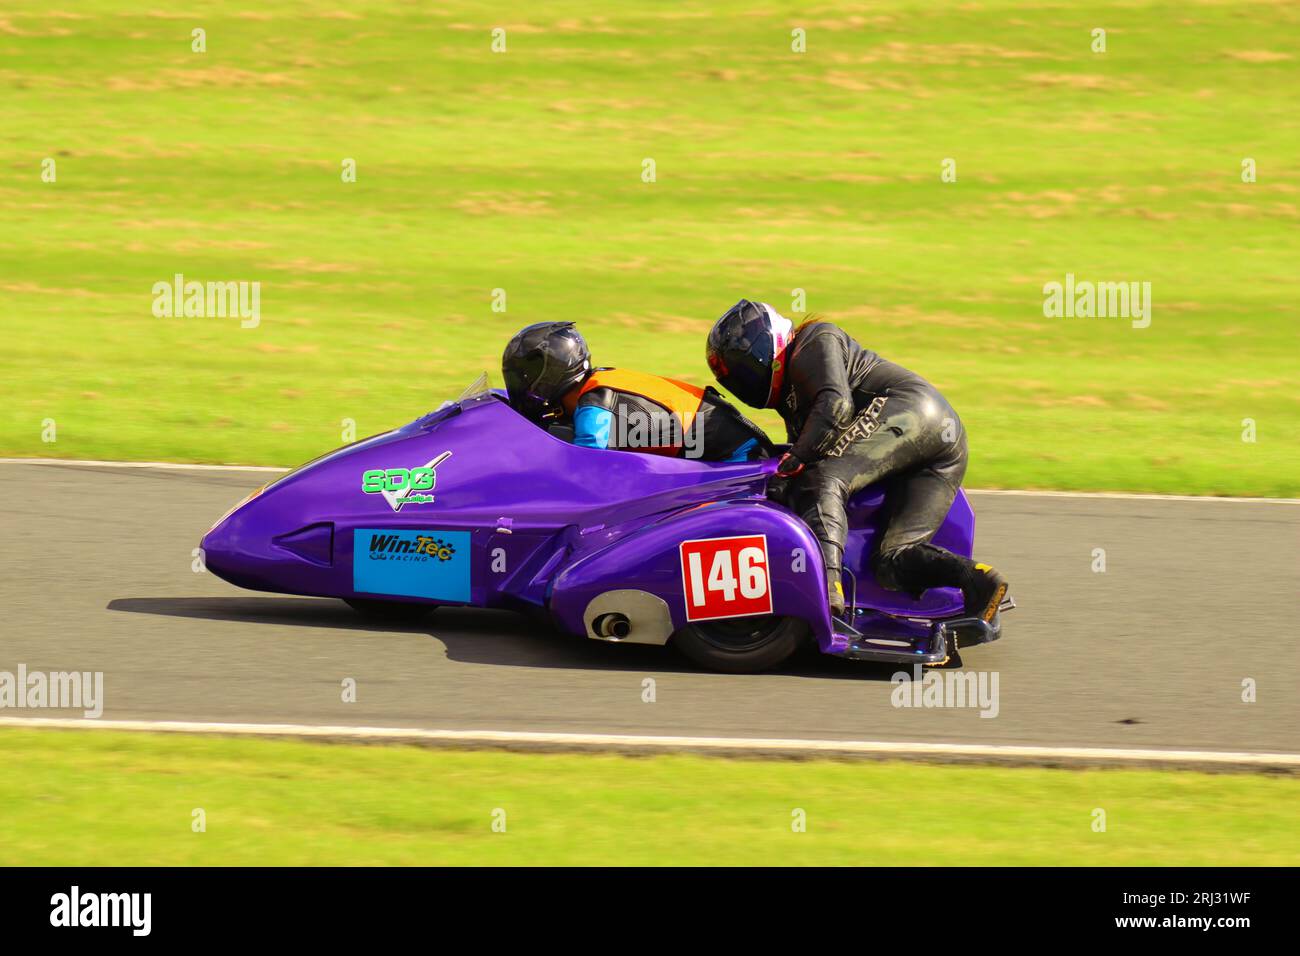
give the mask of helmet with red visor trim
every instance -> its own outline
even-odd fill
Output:
[[[769,305],[742,299],[722,316],[714,325],[707,338],[706,355],[709,366],[719,383],[747,405],[758,408],[775,407],[784,376],[785,352],[793,333],[793,324]]]

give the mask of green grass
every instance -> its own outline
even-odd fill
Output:
[[[539,755],[96,731],[38,731],[0,730],[0,806],[5,807],[0,865],[464,864],[570,865],[1296,865],[1300,860],[1300,780],[1289,777],[1124,771],[966,768],[904,764],[735,760],[685,756]],[[205,811],[206,833],[191,829],[195,808]],[[1091,829],[1097,808],[1106,811],[1106,832]],[[796,809],[806,814],[806,832],[791,830]],[[495,812],[504,810],[505,832],[492,831]]]
[[[528,321],[577,317],[600,362],[706,381],[701,344],[710,321],[743,294],[790,310],[792,289],[871,347],[927,376],[949,395],[973,434],[970,485],[1280,495],[1300,493],[1296,356],[1300,308],[1300,6],[1277,2],[932,3],[928,1],[619,5],[567,0],[527,9],[478,0],[433,5],[374,0],[338,5],[271,0],[189,3],[185,11],[118,0],[9,0],[0,19],[4,138],[0,200],[0,454],[296,464],[340,443],[344,418],[365,435],[412,419],[497,362],[506,337]],[[1125,319],[1044,319],[1042,285],[1072,272],[1081,279],[1152,282],[1155,307],[1151,328],[1134,330]],[[242,330],[235,319],[154,319],[151,286],[179,272],[192,279],[261,281],[262,325]],[[492,28],[507,29],[507,53],[490,52]],[[1108,29],[1106,54],[1089,50],[1094,27]],[[1257,161],[1258,183],[1240,182],[1243,157]],[[342,159],[358,161],[358,182],[341,183]],[[194,27],[207,30],[207,53],[189,51]],[[807,30],[807,53],[790,52],[794,27]],[[941,161],[956,159],[958,182],[940,182]],[[641,182],[642,159],[656,160],[657,182]],[[40,181],[45,157],[57,161],[57,182]],[[508,312],[491,311],[496,288],[506,289]],[[42,442],[43,420],[56,421],[57,443]],[[1241,441],[1245,418],[1256,422],[1258,441]]]

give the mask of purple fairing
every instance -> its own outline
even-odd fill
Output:
[[[666,604],[673,632],[687,623],[681,542],[765,534],[773,614],[805,619],[824,653],[843,652],[847,642],[835,633],[827,605],[820,548],[808,528],[791,511],[765,500],[764,489],[777,461],[725,464],[579,447],[557,438],[515,413],[496,393],[482,392],[393,430],[339,449],[268,484],[219,521],[202,541],[207,569],[235,585],[257,590],[344,598],[547,610],[565,630],[594,637],[585,616],[600,596],[631,591],[652,594]],[[875,619],[952,617],[962,611],[960,591],[935,588],[919,600],[877,586],[867,560],[881,528],[883,490],[872,486],[852,498],[845,564],[856,578],[856,605]],[[973,543],[974,515],[961,492],[934,542],[969,557]]]

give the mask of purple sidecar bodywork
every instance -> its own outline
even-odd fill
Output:
[[[850,501],[850,533],[845,558],[852,624],[830,617],[820,550],[808,527],[790,511],[765,499],[765,484],[776,460],[729,464],[584,448],[562,441],[518,415],[494,392],[479,392],[397,429],[336,450],[272,482],[223,516],[201,542],[207,569],[235,585],[256,590],[342,598],[348,601],[489,607],[547,612],[563,630],[601,640],[664,644],[683,628],[740,617],[795,618],[805,623],[822,652],[867,660],[938,663],[957,645],[996,639],[1000,628],[963,618],[960,591],[934,588],[919,599],[876,586],[869,567],[885,494],[869,487]],[[961,492],[934,542],[958,553],[971,555],[975,517]]]

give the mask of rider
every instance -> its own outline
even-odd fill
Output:
[[[929,543],[948,513],[968,464],[967,439],[959,417],[942,395],[923,378],[863,347],[837,326],[814,318],[796,328],[769,305],[742,299],[718,320],[707,337],[706,359],[718,382],[751,407],[777,409],[786,423],[791,448],[780,460],[769,494],[798,513],[819,540],[827,573],[832,613],[843,614],[842,559],[847,530],[846,501],[855,491],[888,478],[888,523],[872,561],[880,585],[917,595],[932,587],[953,586],[962,589],[966,613],[991,621],[1007,591],[1007,582],[995,569]]]
[[[587,344],[572,322],[547,322],[528,325],[509,341],[501,363],[510,405],[539,425],[571,424],[574,444],[586,447],[646,452],[665,456],[739,462],[772,455],[776,451],[765,434],[711,388],[703,389],[675,380],[623,369],[593,368]]]

